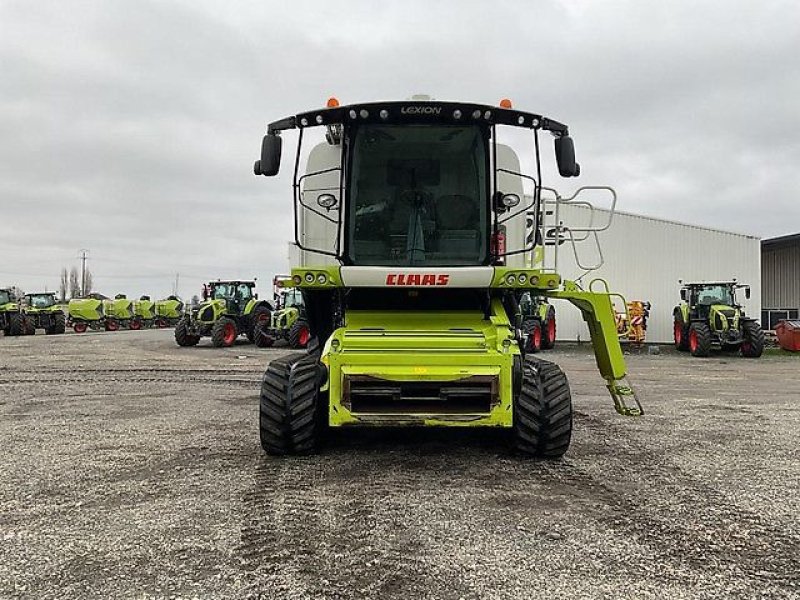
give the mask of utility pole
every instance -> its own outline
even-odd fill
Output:
[[[173,291],[173,295],[178,295],[179,275],[179,273],[176,273],[176,276]]]
[[[90,250],[84,249],[80,249],[81,257],[81,296],[84,296],[86,291],[86,265],[87,255]]]

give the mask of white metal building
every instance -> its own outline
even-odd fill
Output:
[[[605,278],[611,291],[620,293],[628,300],[645,300],[652,304],[648,321],[647,342],[672,342],[672,310],[680,301],[678,280],[736,280],[751,286],[751,298],[747,300],[742,292],[738,298],[750,316],[761,318],[761,282],[760,241],[757,237],[616,211],[609,230],[598,234],[605,265],[583,278],[585,284],[595,277]],[[589,339],[588,330],[583,322],[579,311],[568,303],[559,301],[557,307],[558,339]],[[578,267],[570,244],[564,243],[559,253],[559,271],[565,278],[579,277],[582,272]],[[586,223],[588,210],[577,206],[561,207],[563,221],[568,222]],[[585,264],[597,259],[596,251],[590,239],[576,245],[580,261]],[[594,223],[607,220],[608,211],[599,210]]]

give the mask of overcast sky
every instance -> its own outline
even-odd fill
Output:
[[[96,289],[110,296],[116,293],[164,295],[171,292],[176,273],[180,273],[179,293],[188,299],[206,278],[259,277],[267,294],[272,274],[288,269],[286,244],[291,232],[290,160],[278,178],[254,178],[252,168],[267,121],[322,106],[331,94],[347,102],[406,98],[420,92],[439,99],[495,103],[508,96],[517,108],[545,114],[569,124],[583,172],[579,180],[546,180],[567,190],[581,184],[608,184],[620,191],[619,209],[768,237],[800,231],[800,2],[749,1],[593,2],[586,1],[452,2],[281,2],[0,0],[0,286],[17,284],[27,290],[57,287],[60,267],[76,265],[79,249],[88,248]],[[285,148],[291,148],[296,137],[288,134]]]

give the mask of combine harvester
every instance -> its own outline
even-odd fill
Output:
[[[109,299],[104,301],[104,310],[106,318],[106,330],[111,331],[116,331],[122,328],[137,329],[141,329],[141,323],[135,317],[133,300],[129,300],[125,294],[117,294],[113,300]]]
[[[134,322],[132,322],[131,329],[151,328],[155,321],[156,315],[155,310],[156,304],[147,295],[143,295],[138,300],[134,301]]]
[[[545,266],[547,247],[557,255],[559,242],[595,234],[609,225],[571,229],[559,222],[545,231],[543,190],[551,194],[555,206],[573,201],[586,187],[566,199],[542,185],[540,161],[541,133],[553,134],[559,174],[568,178],[580,174],[566,125],[537,114],[515,110],[506,99],[498,106],[417,99],[341,106],[332,98],[326,108],[291,116],[269,124],[254,174],[272,176],[279,173],[283,131],[299,129],[299,141],[294,159],[293,205],[299,265],[292,269],[292,284],[302,292],[311,335],[308,350],[271,360],[263,379],[260,402],[260,441],[265,451],[275,455],[308,453],[317,449],[327,427],[395,426],[506,427],[517,451],[542,458],[560,458],[569,448],[573,421],[571,395],[566,376],[556,364],[524,353],[518,297],[523,293],[569,301],[580,309],[590,331],[598,367],[619,414],[641,415],[641,405],[625,379],[626,369],[617,334],[610,292],[590,282],[586,289]],[[505,126],[528,132],[533,172],[523,173],[516,153],[496,137]],[[326,137],[310,150],[305,173],[300,170],[303,138],[318,126]],[[611,188],[589,188],[610,194],[612,216],[616,197]],[[506,247],[510,239],[520,247]]]
[[[175,327],[184,315],[185,306],[183,301],[177,295],[171,295],[166,298],[155,302],[155,323],[156,327],[161,328]]]

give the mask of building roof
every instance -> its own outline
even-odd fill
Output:
[[[761,240],[762,249],[767,249],[796,244],[800,244],[800,233]]]

